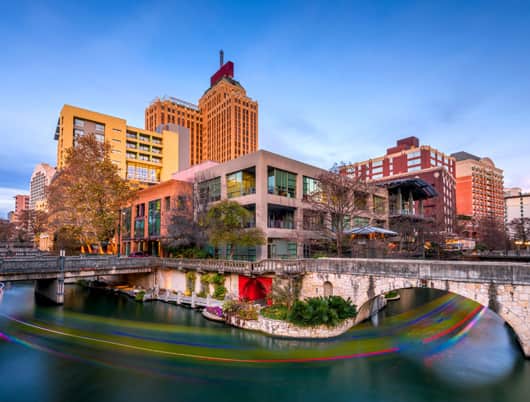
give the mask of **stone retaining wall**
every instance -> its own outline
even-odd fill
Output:
[[[228,318],[228,323],[236,327],[248,330],[252,330],[262,332],[276,337],[299,338],[304,338],[319,339],[335,337],[340,335],[346,332],[354,325],[355,319],[347,319],[337,326],[331,328],[326,326],[306,327],[302,327],[296,326],[286,321],[276,320],[264,317],[260,315],[257,320],[244,320],[233,316]]]

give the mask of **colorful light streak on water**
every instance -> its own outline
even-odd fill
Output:
[[[378,367],[392,367],[398,361],[410,368],[418,365],[434,371],[447,354],[457,350],[480,323],[488,310],[471,301],[452,294],[446,294],[423,305],[385,319],[377,329],[367,323],[361,324],[339,338],[323,341],[281,340],[212,323],[205,323],[194,311],[184,310],[184,315],[193,321],[192,325],[181,320],[172,323],[136,316],[138,310],[161,309],[171,317],[175,310],[182,312],[180,307],[157,304],[141,306],[125,299],[124,303],[128,311],[135,310],[135,320],[130,315],[113,317],[95,314],[90,309],[52,308],[40,307],[29,313],[15,304],[0,309],[0,356],[5,345],[15,345],[34,351],[41,360],[47,355],[84,372],[91,366],[108,371],[127,372],[131,375],[177,383],[203,384],[206,388],[214,383],[230,389],[243,381],[262,387],[287,375],[282,367],[288,368],[288,373],[296,373],[299,382],[308,375],[315,384],[323,381],[319,378],[313,378],[311,373],[326,373],[330,370],[340,370],[341,376],[347,376],[346,366],[355,373],[357,366]],[[112,297],[108,295],[98,295],[98,299]]]

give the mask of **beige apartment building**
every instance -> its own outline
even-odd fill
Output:
[[[125,179],[138,183],[142,186],[153,184],[170,179],[172,173],[187,168],[189,164],[188,152],[189,134],[186,130],[178,129],[172,130],[172,127],[161,127],[159,132],[141,129],[127,125],[126,120],[121,118],[69,105],[64,105],[60,113],[54,138],[58,141],[57,152],[57,170],[64,168],[68,149],[75,145],[76,139],[88,133],[93,133],[99,141],[109,143],[111,151],[111,160],[119,168],[119,174]]]
[[[310,256],[311,244],[322,239],[322,233],[316,230],[315,213],[306,199],[318,185],[316,179],[324,170],[268,151],[260,150],[223,163],[197,173],[195,179],[199,194],[204,194],[210,204],[222,200],[235,200],[254,214],[254,220],[252,225],[263,230],[266,236],[267,245],[235,251],[237,258],[253,259],[274,258],[290,258]],[[374,196],[383,200],[384,209],[377,214],[373,213],[373,205],[383,203],[372,200],[368,201],[367,210],[352,218],[353,226],[371,223],[379,226],[388,227],[388,198],[386,189],[377,188]]]

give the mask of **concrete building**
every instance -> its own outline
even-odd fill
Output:
[[[502,222],[505,216],[504,209],[503,176],[503,170],[496,167],[491,159],[486,157],[481,157],[465,152],[458,152],[451,155],[456,161],[456,210],[458,215],[463,215],[471,217],[476,222],[485,217],[493,217]]]
[[[307,197],[313,190],[317,184],[316,178],[324,171],[319,168],[266,151],[261,150],[226,162],[202,171],[195,176],[199,193],[206,196],[208,202],[213,203],[222,200],[233,200],[238,202],[254,214],[253,225],[264,230],[268,244],[261,246],[236,250],[236,257],[246,259],[289,258],[309,256],[311,242],[320,241],[323,235],[315,229],[318,225],[314,221],[316,214],[307,201]],[[368,200],[366,211],[361,212],[358,216],[352,217],[352,222],[359,225],[371,223],[380,226],[388,226],[388,201],[386,189],[378,188],[373,199]],[[376,210],[375,205],[384,207]]]
[[[35,168],[31,176],[30,183],[30,189],[29,208],[33,210],[46,210],[46,198],[45,191],[47,186],[51,183],[56,171],[53,167],[46,163],[39,163]]]
[[[198,105],[172,97],[155,98],[145,110],[145,128],[154,132],[160,125],[172,124],[189,129],[189,158],[191,166],[207,160],[222,162],[236,158],[242,155],[256,151],[258,146],[258,103],[247,96],[246,92],[242,85],[234,79],[234,63],[230,61],[224,63],[222,50],[221,52],[220,69],[210,78],[210,86],[199,100]]]
[[[455,159],[448,155],[428,145],[420,145],[418,137],[408,137],[397,141],[396,146],[388,148],[385,155],[342,167],[341,172],[356,177],[364,178],[369,182],[383,185],[396,180],[415,178],[422,179],[436,190],[438,195],[423,202],[423,210],[422,215],[438,222],[445,232],[452,233],[455,228],[456,202],[455,187]],[[414,208],[419,211],[419,204]]]
[[[530,193],[523,193],[521,188],[507,188],[504,192],[505,214],[505,222],[509,236],[513,239],[526,241],[530,240],[526,235],[530,229]],[[519,222],[522,226],[513,225],[514,222]]]
[[[172,131],[170,127],[162,127],[159,132],[136,128],[128,125],[125,119],[104,114],[68,105],[64,105],[60,113],[56,130],[55,138],[58,142],[57,153],[57,170],[62,169],[65,165],[67,150],[74,146],[77,138],[88,133],[93,133],[99,141],[104,141],[110,145],[112,162],[118,166],[121,177],[144,186],[168,180],[173,172],[187,168],[189,164],[187,153],[189,145],[189,134],[184,130],[179,130]],[[187,156],[182,158],[183,152]]]
[[[193,187],[192,183],[170,179],[164,182],[146,188],[139,191],[133,203],[121,210],[121,222],[117,236],[120,247],[120,254],[127,255],[137,252],[155,256],[164,256],[164,242],[167,238],[171,212],[175,209],[191,209],[191,196]]]

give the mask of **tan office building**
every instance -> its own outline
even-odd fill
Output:
[[[172,97],[155,98],[145,110],[145,125],[146,129],[153,131],[164,125],[171,124],[188,128],[190,133],[189,150],[190,165],[195,165],[207,160],[219,162],[224,162],[255,151],[258,147],[258,103],[247,96],[246,91],[240,83],[234,79],[234,64],[230,61],[224,63],[221,51],[220,68],[210,79],[210,86],[199,100],[198,105]]]
[[[324,170],[268,151],[260,150],[198,172],[195,179],[200,194],[207,196],[207,201],[213,203],[220,200],[235,200],[249,210],[254,216],[252,226],[262,229],[266,235],[267,245],[237,249],[234,258],[249,259],[311,257],[311,245],[323,238],[319,230],[318,215],[306,199],[317,186],[317,178]],[[350,219],[354,226],[369,224],[384,227],[388,227],[388,193],[386,189],[377,188],[373,198],[367,201],[367,209]],[[383,208],[375,207],[382,204]]]
[[[122,177],[144,186],[157,183],[170,179],[172,173],[187,168],[189,164],[188,150],[189,134],[186,130],[179,130],[171,131],[171,127],[162,127],[160,132],[151,131],[129,126],[125,119],[96,112],[69,105],[64,105],[60,113],[56,130],[55,138],[58,142],[57,153],[57,165],[58,171],[64,167],[68,149],[75,145],[76,139],[88,133],[93,133],[99,141],[105,141],[110,145],[112,162],[118,166],[119,172]]]

